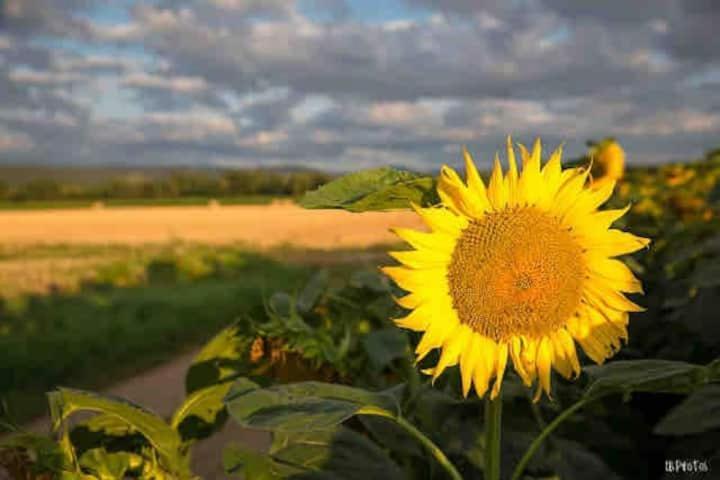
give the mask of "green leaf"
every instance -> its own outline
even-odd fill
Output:
[[[323,472],[323,478],[336,478],[346,480],[364,480],[369,478],[400,479],[405,478],[401,470],[380,447],[366,437],[353,430],[341,426],[330,430],[294,433],[285,435],[275,441],[271,450],[271,455],[274,460],[283,464],[295,466],[310,471]]]
[[[406,334],[398,328],[385,328],[387,329],[376,330],[365,335],[362,341],[364,347],[371,362],[377,369],[381,369],[387,366],[394,360],[405,356],[408,349],[408,343]]]
[[[0,439],[0,449],[6,448],[26,450],[34,459],[35,467],[37,471],[58,471],[65,466],[65,456],[56,442],[51,437],[29,433],[22,433]]]
[[[655,427],[654,432],[661,435],[685,435],[701,433],[713,429],[720,428],[720,385],[710,384],[694,392],[681,403],[667,414]]]
[[[92,473],[100,480],[115,480],[124,478],[127,471],[133,469],[140,467],[143,463],[143,459],[138,455],[126,452],[109,453],[103,448],[98,448],[89,450],[82,455],[79,462],[82,467]]]
[[[663,393],[688,393],[700,385],[707,382],[710,372],[705,366],[689,364],[684,362],[661,360],[636,360],[632,361],[616,361],[600,366],[587,367],[585,371],[594,379],[584,393],[585,398],[600,396],[611,393],[652,392]]]
[[[171,427],[181,432],[184,441],[195,440],[206,437],[219,428],[226,416],[222,415],[225,409],[223,400],[232,386],[232,382],[226,382],[195,391],[189,395],[175,412],[170,423]],[[187,425],[192,417],[202,422],[203,426],[192,428],[181,428],[183,424]]]
[[[296,302],[296,307],[299,312],[303,314],[310,312],[315,306],[323,293],[327,287],[329,278],[327,270],[319,270],[308,282],[305,287],[299,295]]]
[[[123,420],[115,416],[106,414],[99,414],[82,423],[90,430],[96,432],[102,432],[107,435],[116,436],[132,435],[136,430],[129,424]]]
[[[230,475],[241,475],[245,478],[251,480],[277,480],[288,477],[296,473],[302,473],[302,471],[274,462],[272,458],[268,455],[249,450],[237,444],[231,444],[226,446],[223,452],[223,466],[226,473]]]
[[[398,415],[398,406],[394,398],[388,395],[345,386],[319,382],[305,382],[261,388],[256,384],[246,379],[240,379],[234,386],[226,400],[229,413],[243,427],[289,432],[329,429],[343,422],[359,412],[364,407],[373,406],[387,411],[394,415]]]
[[[430,177],[423,177],[413,173],[388,167],[383,167],[349,174],[328,183],[313,191],[306,193],[300,202],[301,206],[311,209],[343,209],[355,212],[401,208],[409,208],[411,202],[423,205],[427,205],[436,200],[434,188],[434,180]]]
[[[608,467],[600,456],[586,449],[583,445],[576,442],[561,439],[557,441],[560,456],[553,462],[561,479],[574,479],[581,478],[584,480],[618,480],[621,478]]]
[[[236,375],[247,373],[243,366],[248,360],[250,348],[256,337],[241,333],[241,326],[246,330],[250,327],[236,323],[223,330],[208,342],[196,356],[186,375],[186,392],[189,394],[200,389],[223,382]]]
[[[124,400],[105,397],[93,393],[72,389],[60,388],[48,394],[53,424],[53,428],[57,430],[63,421],[75,412],[82,411],[98,412],[106,415],[113,416],[127,423],[144,436],[166,462],[168,467],[184,475],[188,473],[188,468],[180,452],[181,442],[180,435],[155,414]]]

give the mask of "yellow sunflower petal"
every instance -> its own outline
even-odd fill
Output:
[[[491,399],[495,399],[499,394],[506,367],[508,354],[508,347],[507,343],[502,343],[497,346],[496,354],[495,369],[496,379],[491,394]]]
[[[486,201],[466,186],[454,170],[447,166],[442,166],[438,187],[438,192],[445,205],[455,212],[471,218],[479,218],[490,208]]]
[[[483,181],[481,178],[471,155],[467,149],[463,147],[463,154],[465,163],[467,184],[470,189],[480,198],[480,200],[489,205],[489,201],[487,198],[487,192]]]
[[[536,361],[537,365],[539,382],[538,388],[534,400],[537,401],[543,390],[549,397],[551,396],[550,385],[550,379],[552,362],[553,350],[552,345],[548,338],[545,337],[540,340],[537,352],[537,357]]]
[[[500,210],[504,208],[507,202],[507,187],[504,181],[502,169],[499,159],[496,154],[494,166],[491,176],[488,192],[488,197],[494,210]]]
[[[433,377],[433,382],[447,367],[455,365],[459,362],[460,354],[466,349],[468,341],[472,338],[473,331],[465,325],[459,325],[456,329],[448,338],[444,344],[440,358],[434,370]]]

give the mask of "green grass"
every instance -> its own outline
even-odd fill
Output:
[[[179,197],[177,198],[147,198],[125,199],[109,199],[101,201],[104,206],[108,208],[116,207],[143,206],[206,206],[212,199],[208,197]],[[67,200],[45,201],[34,200],[24,201],[16,201],[0,200],[0,210],[35,210],[58,209],[82,209],[91,207],[98,202],[94,200]],[[280,197],[269,195],[246,195],[216,199],[220,205],[265,205]]]
[[[5,398],[15,419],[22,422],[44,412],[45,404],[44,392],[58,385],[100,389],[110,379],[117,381],[202,343],[224,326],[241,316],[263,316],[263,300],[276,290],[293,290],[299,288],[310,273],[309,267],[280,263],[269,258],[228,247],[210,247],[194,245],[179,246],[141,250],[125,247],[40,247],[23,251],[0,250],[0,258],[64,258],[81,257],[89,253],[115,255],[114,260],[102,266],[76,288],[47,294],[25,294],[0,300],[0,396]]]

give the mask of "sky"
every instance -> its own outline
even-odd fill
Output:
[[[606,0],[599,2],[561,0],[0,0],[0,163],[70,165],[296,166],[342,171],[389,165],[432,171],[442,164],[459,165],[464,144],[485,167],[508,135],[527,144],[540,135],[549,149],[562,142],[570,157],[584,153],[586,141],[615,135],[626,149],[629,163],[644,164],[694,158],[720,145],[720,44],[715,31],[720,22],[720,0]]]

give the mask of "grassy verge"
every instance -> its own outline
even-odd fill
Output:
[[[44,412],[45,404],[44,392],[59,384],[85,388],[101,388],[110,380],[117,381],[202,343],[218,330],[240,316],[263,316],[263,300],[276,290],[295,290],[311,272],[307,266],[285,264],[269,258],[230,247],[215,248],[197,245],[176,245],[143,249],[126,247],[41,247],[22,250],[4,249],[0,250],[0,270],[4,263],[35,260],[49,262],[104,257],[102,262],[75,273],[59,272],[48,274],[48,280],[67,283],[43,293],[12,292],[13,283],[23,279],[5,278],[0,286],[0,395],[6,400],[15,419],[22,422]]]

